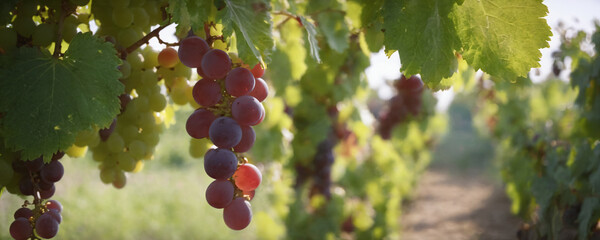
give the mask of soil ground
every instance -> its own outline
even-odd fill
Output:
[[[479,168],[467,168],[458,170],[454,167],[444,166],[433,164],[421,178],[414,199],[405,206],[402,221],[403,229],[402,240],[509,240],[517,239],[516,234],[521,221],[510,213],[510,202],[500,184],[493,180]]]

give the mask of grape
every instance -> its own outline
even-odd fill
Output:
[[[247,126],[243,125],[242,127],[241,125],[242,132],[242,136],[241,140],[237,145],[233,147],[234,151],[239,153],[244,152],[245,152],[251,149],[255,141],[256,137],[255,132],[251,126]]]
[[[131,9],[127,8],[114,8],[112,12],[112,19],[114,24],[119,27],[124,28],[128,28],[133,23],[134,17],[133,13],[132,13]]]
[[[49,214],[60,224],[62,221],[62,217],[59,212],[55,209],[51,209],[46,213],[44,214]]]
[[[197,67],[197,73],[202,79],[206,79],[207,78],[203,71],[202,72],[202,68],[201,67]],[[15,41],[16,43],[16,40]]]
[[[19,188],[20,192],[24,195],[33,195],[34,193],[34,189],[33,185],[31,181],[27,176],[23,176],[20,181],[19,184]]]
[[[128,61],[123,61],[121,65],[119,66],[119,70],[122,74],[121,79],[124,79],[129,77],[131,73],[131,66]],[[129,96],[127,95],[129,94],[123,94],[118,97],[125,95]]]
[[[66,152],[60,151],[57,152],[52,155],[51,161],[55,161],[59,160],[64,157],[65,153]]]
[[[17,33],[22,36],[27,38],[31,36],[37,26],[35,24],[31,17],[27,17],[22,15],[18,15],[13,22],[13,26]]]
[[[260,63],[259,63],[255,65],[251,70],[252,73],[255,78],[261,78],[264,74],[265,70],[261,65]]]
[[[100,170],[100,178],[102,182],[106,184],[111,183],[115,180],[116,176],[116,169],[111,167],[107,167]]]
[[[33,216],[33,212],[31,209],[24,207],[20,208],[14,213],[14,218],[15,220],[19,218],[24,218],[28,219]]]
[[[48,199],[52,197],[54,194],[56,190],[55,186],[56,185],[52,184],[51,188],[50,188],[46,190],[40,190],[39,193],[40,194],[40,198],[44,199]]]
[[[121,153],[120,152],[117,156],[117,164],[120,169],[124,171],[130,172],[134,170],[136,165],[136,161],[129,153],[125,152]]]
[[[32,227],[28,219],[24,218],[17,218],[10,226],[9,230],[12,237],[17,240],[23,240],[28,239],[31,235],[32,231]]]
[[[32,43],[37,46],[40,46],[45,47],[51,44],[55,39],[54,40],[55,32],[55,25],[51,24],[44,23],[37,26],[32,34]]]
[[[126,176],[124,172],[125,171],[117,170],[116,173],[115,178],[113,182],[113,186],[118,189],[119,189],[123,188],[126,184]]]
[[[133,16],[133,24],[141,28],[147,27],[149,24],[149,18],[148,14],[145,9],[140,7],[136,7],[131,9]]]
[[[204,167],[207,175],[215,179],[219,179],[224,180],[232,176],[236,170],[238,161],[237,157],[234,153],[227,149],[217,148],[219,149],[212,149],[207,152],[204,157]]]
[[[162,67],[169,68],[173,68],[177,64],[178,58],[178,54],[176,50],[172,48],[169,47],[164,49],[158,54],[157,60],[158,58],[158,64]]]
[[[210,48],[205,40],[197,36],[190,36],[180,41],[178,52],[179,59],[184,65],[190,68],[196,68],[200,67],[204,55]]]
[[[424,84],[423,83],[420,78],[414,75],[408,78],[407,79],[405,75],[402,75],[400,79],[394,84],[395,88],[399,91],[403,91],[409,93],[418,93],[422,92]]]
[[[223,215],[226,225],[230,228],[234,230],[242,230],[248,226],[252,218],[252,213],[250,207],[250,203],[243,198],[239,197],[233,200],[229,205],[224,208]]]
[[[114,133],[110,135],[106,142],[108,149],[111,153],[117,153],[122,152],[125,145],[125,143],[122,137],[117,133]]]
[[[85,155],[87,152],[88,148],[87,146],[83,147],[80,147],[76,145],[73,145],[70,147],[65,151],[68,156],[72,158],[77,158],[85,156]]]
[[[261,118],[264,113],[264,108],[260,102],[254,97],[245,95],[235,99],[231,106],[232,111],[232,115],[235,120],[241,125],[254,125],[258,124]]]
[[[255,82],[256,80],[254,88],[248,95],[255,97],[259,102],[261,102],[265,100],[268,95],[268,86],[266,82],[261,78],[257,78],[256,77]]]
[[[208,78],[215,79],[219,79],[224,78],[231,69],[231,60],[227,54],[227,53],[221,50],[217,49],[212,49],[204,54],[202,60],[201,67],[203,72]]]
[[[206,191],[206,199],[210,206],[217,208],[223,208],[227,206],[232,200],[234,195],[234,187],[232,183],[226,180],[214,180],[208,187]]]
[[[79,24],[79,20],[74,15],[70,15],[65,18],[63,25],[62,34],[63,41],[70,42],[77,33],[77,28]]]
[[[58,211],[59,213],[62,212],[63,208],[61,203],[55,200],[48,200],[45,204],[48,209],[54,209]]]
[[[157,112],[159,112],[165,109],[167,104],[167,101],[164,95],[159,92],[151,95],[149,99],[149,105],[151,110]]]
[[[129,6],[130,0],[109,0],[110,4],[113,8],[125,8]]]
[[[209,136],[211,140],[217,147],[229,149],[236,145],[240,142],[242,135],[241,127],[234,119],[227,117],[219,117],[212,122],[209,129]]]
[[[231,96],[238,97],[247,94],[253,90],[255,86],[255,80],[251,72],[245,68],[239,67],[230,71],[227,75],[225,81],[226,90]]]
[[[146,154],[147,148],[145,143],[141,141],[137,140],[133,140],[129,145],[128,149],[132,156],[137,159],[143,158]]]
[[[159,52],[155,51],[152,47],[146,47],[142,49],[142,53],[144,60],[144,65],[143,63],[144,68],[149,69],[151,69],[157,66],[159,66],[158,58]]]
[[[199,139],[204,138],[209,136],[209,129],[212,123],[217,117],[211,112],[205,109],[198,109],[191,114],[188,119],[186,123],[186,129],[188,133],[191,137]]]
[[[44,181],[51,182],[56,182],[60,180],[64,174],[64,168],[60,161],[53,161],[43,166],[41,173],[40,171],[40,176]]]
[[[53,188],[54,184],[53,182],[49,182],[44,180],[45,179],[40,179],[40,181],[38,183],[39,188],[42,190],[48,190],[52,188]]]
[[[27,168],[25,162],[20,160],[17,160],[12,162],[12,165],[11,165],[14,171],[17,172],[23,173],[27,171]]]
[[[43,157],[39,157],[35,159],[30,161],[25,162],[25,165],[30,172],[36,172],[40,170],[44,166]]]
[[[43,238],[51,238],[55,237],[58,232],[59,228],[59,224],[57,220],[50,214],[46,213],[42,214],[36,221],[35,228],[37,235],[38,235]]]
[[[221,88],[219,84],[213,80],[209,79],[200,79],[194,86],[192,92],[193,97],[196,102],[202,106],[209,107],[213,106],[221,101],[222,97],[221,92]]]
[[[102,141],[106,141],[112,133],[114,130],[116,126],[116,117],[112,122],[110,126],[107,128],[106,128],[99,130],[99,134]]]
[[[132,27],[130,28],[126,28],[120,31],[117,35],[117,39],[119,43],[123,46],[127,47],[130,46],[138,40],[142,38],[142,34],[141,31],[136,31],[136,29]]]
[[[262,180],[262,175],[257,167],[249,163],[245,163],[247,164],[240,165],[237,170],[233,175],[233,179],[235,180],[235,185],[240,189],[244,191],[251,191],[257,188],[260,184]]]

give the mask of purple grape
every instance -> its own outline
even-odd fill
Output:
[[[227,149],[217,148],[219,149],[211,149],[205,154],[204,159],[204,167],[206,172],[209,177],[216,179],[225,180],[229,178],[233,175],[237,168],[238,159],[236,155],[231,151]]]
[[[226,52],[218,49],[213,49],[205,53],[202,59],[201,69],[205,76],[211,79],[221,79],[227,76],[227,74],[231,69],[231,60]]]
[[[62,206],[59,201],[53,200],[48,200],[46,203],[46,207],[49,209],[54,209],[58,211],[59,213],[62,212],[63,207]]]
[[[19,188],[22,194],[25,195],[33,195],[34,193],[34,188],[30,178],[26,175],[22,177],[19,183]]]
[[[261,78],[256,78],[255,80],[255,84],[254,88],[248,95],[255,97],[257,100],[261,102],[265,100],[268,95],[268,86],[266,82]]]
[[[102,141],[106,141],[115,129],[116,125],[116,117],[112,122],[110,126],[108,128],[100,129],[99,132],[100,137]]]
[[[259,123],[261,118],[264,113],[264,108],[260,102],[255,98],[251,96],[246,95],[236,98],[232,104],[232,115],[235,120],[241,125],[255,125]]]
[[[217,147],[229,149],[233,147],[239,143],[242,137],[242,133],[240,125],[233,119],[228,117],[219,117],[212,122],[209,129],[209,136],[211,140]]]
[[[54,185],[51,185],[53,186],[49,189],[45,190],[40,190],[40,198],[44,199],[48,199],[51,198],[54,194],[56,189]]]
[[[224,208],[223,215],[226,225],[230,228],[234,230],[242,230],[248,226],[252,218],[252,212],[250,208],[250,203],[243,198],[239,197],[233,200],[229,205]]]
[[[245,68],[239,67],[232,70],[228,73],[226,77],[225,82],[226,91],[232,96],[237,97],[245,95],[250,93],[254,89],[255,85],[255,80],[251,72]]]
[[[186,125],[186,130],[191,137],[199,139],[204,138],[209,136],[209,129],[211,125],[216,118],[216,117],[211,111],[204,109],[200,108],[195,111],[191,114],[187,120]]]
[[[214,180],[208,187],[206,191],[206,199],[210,206],[217,208],[223,208],[227,206],[232,200],[234,195],[234,187],[232,183],[226,180]]]
[[[200,105],[204,107],[209,107],[213,106],[221,101],[222,97],[221,88],[219,84],[213,80],[209,79],[201,79],[194,85],[192,93],[194,100]]]
[[[255,132],[251,126],[241,126],[242,132],[242,136],[241,140],[237,145],[233,147],[234,151],[239,153],[244,152],[245,152],[251,149],[255,141],[256,137]]]
[[[196,36],[190,36],[180,41],[178,52],[178,56],[180,61],[186,66],[190,68],[196,68],[201,66],[202,59],[205,53],[210,50],[210,48],[206,41],[200,37]]]
[[[37,234],[41,237],[46,239],[55,237],[58,232],[59,228],[59,223],[55,218],[55,217],[47,212],[43,214],[36,220],[35,229]]]
[[[14,213],[14,218],[15,220],[19,218],[24,218],[28,219],[33,216],[33,212],[31,209],[24,207],[20,208]]]
[[[60,213],[59,214],[58,210],[54,209],[49,209],[49,211],[45,214],[49,214],[60,224],[62,221],[62,217]]]
[[[32,227],[28,219],[24,218],[17,218],[12,223],[9,230],[12,237],[17,240],[23,240],[28,239],[31,235],[32,231]]]
[[[44,164],[43,157],[40,156],[40,157],[30,161],[26,161],[25,164],[27,168],[30,172],[37,172],[41,169]]]
[[[40,172],[40,176],[44,181],[49,182],[56,182],[60,180],[63,177],[64,173],[64,168],[61,162],[59,161],[53,161],[48,164],[44,165],[44,166]]]

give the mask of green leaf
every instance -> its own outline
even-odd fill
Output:
[[[212,11],[215,10],[212,0],[208,1],[204,0],[169,0],[167,11],[172,17],[173,22],[177,23],[178,32],[186,31],[191,28],[195,30],[199,29],[203,29],[205,22],[209,22],[211,18]],[[203,35],[203,32],[198,34],[199,36]]]
[[[540,208],[540,213],[544,213],[549,206],[550,206],[551,200],[554,195],[555,191],[557,187],[557,184],[554,179],[544,176],[545,177],[537,178],[533,179],[531,187],[531,192]]]
[[[350,35],[348,27],[345,22],[345,14],[335,11],[337,12],[325,12],[318,14],[317,19],[321,31],[325,37],[329,46],[334,50],[341,53],[347,50],[349,46],[349,37]]]
[[[310,53],[313,58],[318,62],[320,63],[321,61],[319,53],[320,48],[319,50],[318,42],[316,39],[317,32],[316,27],[303,16],[300,16],[300,19],[303,25],[307,32],[307,38],[310,48]]]
[[[457,61],[453,50],[460,48],[460,42],[455,29],[454,23],[450,15],[454,5],[454,1],[440,0],[411,0],[409,1],[386,1],[383,9],[384,19],[385,38],[384,42],[386,51],[397,50],[401,59],[402,65],[401,70],[410,75],[421,73],[422,78],[430,87],[435,88],[443,78],[451,77],[457,68]]]
[[[481,69],[487,73],[508,80],[514,80],[519,76],[525,77],[531,68],[538,67],[541,54],[539,49],[549,47],[548,42],[552,34],[545,18],[548,11],[546,6],[539,0],[467,0],[461,5],[456,7],[454,13],[457,31],[463,46],[463,57],[470,65],[477,69]]]
[[[237,39],[237,47],[240,58],[247,64],[254,66],[257,62],[264,63],[270,62],[270,56],[273,50],[274,44],[272,37],[272,23],[269,11],[269,4],[262,0],[224,0],[227,6],[219,12],[218,16],[221,20],[224,27],[223,32],[225,36],[231,36],[234,31]]]
[[[597,213],[600,203],[600,199],[592,197],[588,197],[584,199],[580,212],[576,222],[579,222],[578,235],[578,239],[582,240],[587,238],[591,224],[590,220],[594,220],[591,218],[598,213],[594,214],[595,210]]]
[[[90,33],[76,35],[62,59],[57,59],[32,48],[20,48],[11,66],[3,66],[0,70],[0,112],[4,114],[0,123],[6,146],[16,151],[22,150],[22,158],[27,159],[33,159],[43,155],[47,161],[52,154],[60,150],[66,150],[73,142],[78,131],[91,128],[93,124],[102,127],[108,126],[119,112],[120,106],[117,96],[123,92],[124,88],[118,79],[121,75],[117,68],[120,62],[112,44],[104,42]]]
[[[12,17],[9,13],[13,10],[18,1],[19,0],[3,0],[0,4],[0,25],[5,25],[11,21],[11,17]]]

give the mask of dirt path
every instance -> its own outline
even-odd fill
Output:
[[[510,214],[510,202],[502,188],[476,171],[462,172],[457,172],[438,167],[431,167],[421,178],[414,201],[408,204],[402,218],[403,230],[403,240],[510,240],[516,239],[516,232],[521,220]]]

